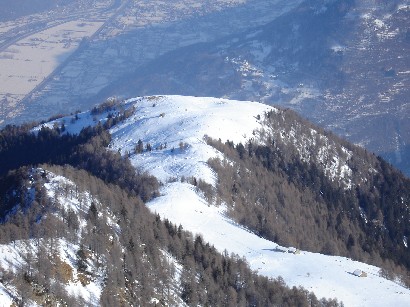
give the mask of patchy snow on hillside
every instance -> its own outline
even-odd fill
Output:
[[[72,277],[65,286],[68,294],[82,298],[91,306],[98,306],[100,296],[102,291],[103,277],[104,273],[99,269],[95,267],[93,263],[89,260],[88,269],[93,278],[89,278],[87,285],[83,285],[80,281],[80,273],[77,269],[77,258],[76,253],[79,249],[79,245],[71,243],[63,238],[58,238],[56,244],[58,247],[58,253],[59,263],[67,265],[71,268]],[[31,173],[46,174],[48,182],[43,184],[49,197],[56,200],[56,205],[67,210],[71,210],[78,214],[84,215],[86,210],[91,204],[91,196],[88,191],[72,193],[77,190],[74,182],[64,177],[42,169],[32,169]],[[30,253],[34,260],[38,251],[39,244],[43,244],[47,245],[46,240],[40,239],[31,239],[27,240],[20,240],[7,244],[0,244],[0,271],[9,272],[14,273],[24,266],[28,265],[25,254]],[[10,306],[13,301],[13,297],[19,297],[20,295],[13,287],[0,282],[0,307],[5,306]],[[85,227],[85,221],[80,218],[80,227]],[[38,306],[33,301],[29,306]],[[52,214],[60,214],[57,211]]]
[[[12,300],[12,295],[11,297],[10,289],[8,289],[4,286],[2,282],[0,282],[0,307],[7,307],[12,306],[13,301]]]
[[[78,265],[78,252],[80,248],[80,237],[85,229],[86,225],[85,217],[92,202],[102,211],[101,206],[105,208],[104,216],[107,220],[107,224],[113,231],[111,238],[114,239],[121,231],[114,215],[95,195],[91,195],[90,191],[81,189],[71,180],[66,177],[41,168],[33,168],[30,172],[29,182],[36,185],[35,175],[39,175],[46,179],[43,185],[49,198],[53,200],[53,209],[48,213],[61,217],[61,209],[73,211],[79,218],[78,238],[70,241],[63,237],[56,239],[53,244],[55,251],[52,255],[53,260],[60,267],[64,267],[66,281],[62,285],[70,296],[78,298],[87,306],[101,306],[100,299],[105,283],[106,273],[104,258],[96,262],[97,256],[90,251],[86,260],[86,269],[79,270]],[[47,250],[50,244],[48,239],[29,239],[25,240],[19,240],[6,244],[0,244],[0,307],[9,307],[23,296],[9,280],[17,274],[23,268],[28,267],[28,259],[35,272],[39,247],[43,245]],[[182,266],[176,259],[166,252],[162,251],[164,258],[174,271],[174,277],[168,294],[178,306],[186,306],[179,294],[179,288]],[[28,300],[27,306],[40,306],[40,303]],[[155,297],[152,302],[160,302]],[[104,213],[100,212],[100,216]]]
[[[325,135],[312,128],[307,129],[305,125],[295,122],[290,125],[282,125],[286,120],[282,113],[279,123],[269,124],[264,129],[265,135],[261,136],[266,143],[269,137],[275,140],[280,140],[287,148],[282,150],[295,149],[301,161],[314,164],[320,167],[324,174],[333,182],[337,181],[342,188],[351,189],[353,185],[352,181],[353,173],[352,169],[348,166],[348,162],[351,158],[353,154],[350,150],[340,145]]]
[[[69,115],[41,124],[38,126],[33,128],[31,132],[38,133],[43,127],[46,128],[52,129],[55,127],[62,129],[63,126],[65,130],[61,133],[68,134],[79,134],[83,128],[90,126],[95,126],[99,123],[103,124],[107,119],[108,115],[113,112],[103,112],[99,114],[93,115],[91,111],[86,111],[84,112],[78,112],[74,114]]]
[[[72,278],[65,286],[68,294],[83,298],[85,302],[88,302],[89,306],[99,306],[99,298],[102,291],[103,278],[102,274],[95,274],[100,271],[89,261],[89,271],[94,273],[93,276],[99,276],[99,278],[90,278],[88,284],[84,285],[81,284],[78,271],[76,267],[77,263],[76,251],[79,249],[79,245],[72,244],[63,239],[58,239],[57,243],[59,251],[57,254],[61,264],[68,265],[72,270]],[[0,244],[0,269],[9,272],[15,272],[20,268],[29,265],[24,258],[25,254],[30,253],[35,260],[38,248],[38,244],[34,238],[29,240],[21,240],[8,244]],[[14,297],[20,297],[20,295],[13,286],[7,285],[0,281],[0,307],[5,306],[11,306]],[[30,306],[39,306],[31,301]]]
[[[168,182],[170,178],[195,177],[214,183],[215,175],[205,162],[211,157],[221,155],[214,149],[208,146],[203,139],[204,134],[223,141],[230,140],[236,142],[245,141],[253,136],[252,132],[261,126],[256,116],[269,109],[266,105],[250,102],[229,101],[223,99],[170,96],[139,98],[130,100],[125,104],[134,104],[137,110],[132,117],[111,129],[113,139],[110,148],[123,154],[128,153],[134,166],[138,169],[147,171],[165,183],[161,190],[161,196],[147,204],[150,209],[176,224],[181,224],[185,229],[201,235],[221,252],[225,250],[247,258],[251,268],[266,276],[273,277],[281,276],[289,286],[302,286],[313,292],[319,297],[336,298],[344,302],[345,306],[410,306],[410,291],[395,283],[379,276],[379,268],[342,257],[333,257],[303,251],[299,254],[285,253],[286,248],[259,237],[236,223],[226,216],[225,206],[216,207],[208,204],[194,186],[180,182]],[[134,149],[138,141],[151,145],[154,150],[135,154]],[[352,273],[357,269],[367,272],[367,277],[357,277]]]

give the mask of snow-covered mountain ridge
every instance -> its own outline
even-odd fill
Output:
[[[206,145],[205,137],[246,144],[250,139],[265,140],[268,136],[282,141],[284,146],[281,150],[296,151],[298,158],[305,162],[318,164],[331,180],[338,181],[346,188],[352,188],[352,171],[348,165],[352,152],[343,146],[336,143],[316,128],[306,128],[306,122],[302,125],[300,120],[287,116],[287,111],[255,102],[223,99],[208,97],[170,96],[150,96],[125,100],[120,107],[127,109],[135,108],[134,115],[110,130],[113,140],[109,147],[121,153],[129,155],[134,164],[148,171],[162,182],[183,177],[197,177],[210,183],[214,182],[213,175],[205,164],[209,158],[219,155],[211,146]],[[70,117],[64,117],[37,127],[36,132],[43,126],[51,128],[55,125],[60,126],[64,123],[65,133],[76,133],[89,124],[94,125],[98,122],[104,123],[116,110],[95,114],[87,112],[76,115],[75,120]],[[276,113],[276,120],[274,124],[269,124],[262,118],[270,111]],[[142,142],[142,155],[135,154],[138,141]],[[148,143],[151,150],[145,150]]]
[[[288,248],[259,237],[227,216],[225,204],[218,207],[208,203],[204,196],[188,179],[193,177],[204,180],[213,185],[217,184],[215,174],[207,164],[208,159],[214,157],[223,158],[223,154],[207,144],[203,136],[245,144],[248,140],[262,137],[257,133],[264,129],[263,121],[264,113],[270,111],[281,116],[283,111],[254,102],[245,102],[222,99],[174,96],[151,96],[131,99],[113,108],[99,112],[86,112],[59,119],[44,125],[51,127],[56,126],[61,129],[64,122],[64,133],[78,133],[82,127],[107,123],[111,119],[116,116],[120,109],[132,110],[127,119],[114,125],[110,129],[112,140],[109,146],[113,152],[128,156],[136,169],[151,173],[163,183],[160,196],[147,203],[148,208],[176,224],[180,224],[186,229],[198,234],[222,252],[234,253],[246,258],[253,269],[268,277],[282,276],[287,284],[296,286],[300,285],[313,292],[320,297],[334,297],[344,302],[346,306],[384,306],[388,305],[407,306],[410,302],[410,292],[397,282],[389,281],[379,275],[379,268],[342,257],[334,257],[303,251],[299,254],[285,253]],[[292,127],[273,132],[284,136],[294,148],[300,159],[308,159],[304,150],[313,142],[306,139],[298,140],[298,134],[302,133],[303,127]],[[330,142],[326,141],[308,129],[309,135],[323,141],[324,149],[317,152],[342,153],[336,158],[343,169],[347,160],[355,157],[345,148],[334,150],[329,147]],[[359,278],[353,274],[357,268],[367,273],[367,278]],[[334,161],[329,155],[328,160]]]
[[[133,105],[136,110],[135,115],[110,130],[113,140],[110,146],[113,150],[117,150],[123,154],[127,153],[130,157],[134,164],[145,169],[164,183],[169,179],[179,179],[183,177],[196,177],[211,183],[213,182],[212,174],[206,164],[207,160],[218,155],[214,148],[207,146],[204,137],[220,139],[224,142],[228,140],[236,144],[241,143],[246,144],[250,138],[257,140],[266,138],[266,134],[277,139],[281,139],[287,148],[293,147],[298,153],[300,160],[310,163],[318,163],[329,178],[341,181],[341,185],[351,189],[352,183],[352,171],[347,164],[352,154],[349,150],[337,144],[322,133],[311,128],[309,133],[305,133],[306,127],[295,121],[285,125],[284,111],[256,102],[182,96],[152,96],[144,98],[129,99],[124,105]],[[263,119],[266,113],[272,111],[277,114],[278,121],[275,126],[268,126]],[[151,146],[151,150],[144,150],[142,154],[134,154],[139,139],[145,145]]]
[[[255,137],[253,133],[255,129],[262,128],[261,123],[257,118],[266,111],[275,109],[256,103],[234,101],[212,98],[203,98],[172,96],[131,99],[137,112],[123,123],[111,129],[113,139],[111,146],[113,150],[131,153],[140,138],[144,144],[150,143],[153,150],[129,156],[134,166],[145,170],[156,176],[165,183],[161,191],[162,196],[147,204],[151,210],[195,233],[199,233],[221,251],[225,250],[244,256],[255,270],[272,277],[281,276],[291,285],[301,285],[321,296],[334,296],[343,301],[348,306],[383,306],[392,304],[407,305],[410,301],[410,292],[399,285],[378,276],[378,268],[339,257],[332,257],[304,252],[300,255],[286,254],[279,252],[276,243],[262,239],[238,225],[227,217],[223,207],[210,206],[196,189],[187,183],[176,182],[166,183],[168,179],[187,177],[196,177],[212,183],[214,179],[212,172],[206,164],[207,159],[218,154],[215,150],[206,146],[202,138],[205,134],[214,138],[246,143],[247,139]],[[351,274],[357,267],[369,273],[367,279],[359,279]],[[155,150],[162,144],[167,144],[167,149]]]
[[[126,100],[116,107],[98,112],[89,111],[55,120],[38,127],[34,130],[43,127],[64,126],[65,133],[79,133],[83,127],[95,125],[99,122],[104,124],[122,110],[130,110],[133,115],[123,122],[116,125],[110,130],[113,140],[110,146],[113,150],[129,156],[134,165],[154,175],[163,183],[184,177],[197,177],[211,184],[215,182],[214,174],[206,164],[208,159],[219,155],[215,149],[207,145],[203,137],[208,137],[245,144],[248,140],[265,141],[269,138],[274,139],[279,150],[302,161],[316,165],[330,180],[347,189],[360,185],[370,185],[369,179],[376,174],[378,162],[374,156],[352,154],[354,146],[309,123],[290,111],[280,109],[254,102],[222,99],[181,96],[149,96]],[[264,114],[271,111],[275,118],[269,123],[264,118]],[[136,154],[137,146],[141,146],[139,150],[141,154]],[[404,202],[410,201],[404,196]]]

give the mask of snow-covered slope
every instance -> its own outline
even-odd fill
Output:
[[[126,103],[133,103],[137,109],[135,115],[110,130],[113,140],[111,146],[114,150],[131,153],[130,158],[134,165],[149,172],[163,182],[171,179],[194,176],[213,183],[213,175],[206,163],[209,158],[217,155],[216,151],[205,143],[204,136],[208,136],[226,141],[228,139],[236,143],[245,141],[251,137],[254,129],[261,127],[255,116],[273,108],[268,106],[254,102],[235,101],[213,98],[202,98],[179,96],[151,96],[153,97],[132,99]],[[144,154],[132,154],[139,140],[144,143]],[[149,143],[152,147],[152,151],[145,151],[145,146]]]
[[[90,271],[99,273],[94,275],[101,275],[97,278],[88,280],[86,284],[83,285],[80,280],[81,273],[76,269],[76,252],[80,246],[68,242],[62,238],[57,243],[59,247],[58,256],[58,260],[60,264],[66,266],[71,273],[71,277],[65,286],[65,289],[69,295],[80,297],[86,302],[98,302],[102,290],[103,278],[101,272],[94,265],[90,266]],[[29,265],[22,256],[28,252],[32,254],[33,259],[38,251],[38,245],[35,239],[29,240],[21,240],[8,244],[0,244],[0,268],[5,269],[9,272],[15,272],[20,267]],[[14,286],[0,281],[0,307],[6,307],[13,306],[13,299],[21,297],[21,293],[16,290]],[[29,300],[31,306],[40,306],[39,304]],[[98,306],[95,303],[89,306]]]
[[[132,99],[125,103],[136,106],[136,113],[124,122],[111,129],[113,140],[111,146],[113,150],[128,153],[135,167],[147,171],[156,176],[164,183],[160,196],[148,204],[151,210],[195,233],[199,233],[219,250],[237,254],[246,257],[252,268],[267,276],[274,277],[282,276],[287,284],[296,286],[300,285],[320,296],[335,298],[344,302],[346,306],[410,306],[410,291],[395,283],[379,276],[379,268],[350,260],[342,257],[332,257],[303,251],[299,254],[285,253],[276,243],[261,239],[226,217],[224,207],[210,206],[191,184],[173,180],[193,176],[213,183],[215,178],[206,163],[207,159],[220,154],[207,145],[203,139],[204,135],[223,140],[244,141],[253,136],[252,131],[260,126],[256,116],[271,108],[258,103],[233,101],[221,99],[172,96],[162,96]],[[134,150],[138,140],[151,145],[153,150],[135,154]],[[357,268],[368,273],[366,278],[355,277],[353,273]]]
[[[285,249],[272,242],[259,237],[238,225],[226,216],[224,207],[209,206],[196,192],[193,187],[185,183],[170,183],[163,188],[163,195],[149,204],[151,210],[193,232],[202,234],[205,240],[211,242],[218,250],[236,254],[247,259],[252,269],[256,270],[261,274],[271,277],[282,276],[288,286],[302,286],[308,290],[313,292],[319,297],[325,297],[336,298],[347,306],[410,306],[410,291],[395,283],[379,276],[379,268],[342,257],[334,257],[303,251],[299,254],[285,253]],[[352,274],[357,268],[367,273],[367,277],[360,278]]]
[[[69,295],[80,297],[93,306],[98,306],[89,302],[98,302],[102,290],[103,278],[103,273],[101,269],[95,267],[92,262],[87,263],[89,267],[89,271],[96,277],[88,279],[86,284],[82,285],[80,275],[84,274],[77,269],[77,258],[76,253],[80,246],[69,241],[62,237],[57,240],[56,244],[58,251],[54,255],[56,261],[62,266],[66,266],[69,277],[65,285],[65,289]],[[42,169],[33,169],[32,173],[46,174],[48,182],[44,184],[48,197],[56,200],[55,208],[53,208],[54,214],[61,216],[61,209],[68,210],[72,210],[77,216],[81,218],[81,230],[85,225],[84,215],[85,209],[92,203],[92,198],[89,192],[81,192],[73,198],[72,192],[64,195],[63,190],[77,189],[75,183],[65,177],[51,173]],[[40,243],[38,239],[29,239],[25,240],[16,240],[15,242],[7,244],[0,244],[0,270],[16,273],[19,268],[27,266],[36,266],[32,263],[28,263],[27,253],[30,253],[32,260],[36,259]],[[22,296],[12,285],[0,279],[0,307],[7,306],[12,306],[13,300]],[[39,302],[28,301],[30,306],[39,306]],[[42,244],[48,239],[39,239]],[[32,180],[33,186],[36,181]]]
[[[21,239],[5,244],[0,244],[0,307],[18,306],[16,304],[27,306],[108,306],[101,303],[102,292],[107,288],[108,267],[112,265],[106,255],[101,256],[86,248],[83,264],[80,268],[79,250],[83,249],[84,237],[89,225],[87,214],[92,203],[96,206],[99,218],[105,216],[105,226],[109,231],[109,240],[119,242],[121,230],[117,218],[107,203],[99,200],[97,195],[85,189],[66,177],[41,168],[32,168],[29,180],[30,185],[26,188],[30,190],[42,186],[48,197],[52,202],[52,208],[43,212],[44,216],[38,216],[38,223],[47,219],[49,215],[54,215],[58,219],[67,220],[67,212],[72,212],[78,219],[79,226],[76,232],[70,234],[65,231],[51,244],[51,240],[46,234],[44,238]],[[32,291],[31,287],[22,288],[20,280],[22,272],[34,275],[32,285],[36,284],[36,276],[41,275],[39,267],[43,263],[49,263],[53,272],[58,271],[59,275],[48,272],[47,278],[50,283],[49,289],[37,292],[35,301],[30,294]],[[186,306],[179,296],[178,287],[182,266],[173,256],[160,249],[161,255],[168,263],[172,263],[175,269],[173,278],[168,281],[171,285],[168,295],[177,306]],[[18,214],[18,204],[8,213],[11,215]],[[45,180],[41,183],[33,177],[38,174]],[[61,300],[62,291],[66,292],[65,299],[71,299],[68,301]],[[57,285],[61,286],[62,290],[55,295]],[[35,291],[42,288],[41,283],[38,283]],[[153,297],[153,302],[159,302],[159,298]],[[58,226],[53,227],[63,227],[63,223]],[[108,247],[112,249],[112,242]]]

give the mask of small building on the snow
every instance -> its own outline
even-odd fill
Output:
[[[289,253],[298,254],[300,254],[300,250],[296,248],[292,247],[289,247],[288,250]]]
[[[367,277],[367,273],[359,269],[356,269],[353,273],[353,275],[360,277]]]
[[[300,250],[296,248],[292,247],[282,247],[278,245],[277,245],[275,249],[274,250],[274,251],[279,252],[285,253],[300,254]]]

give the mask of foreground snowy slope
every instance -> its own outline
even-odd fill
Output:
[[[319,297],[325,297],[336,298],[347,306],[410,306],[410,291],[395,283],[379,276],[379,268],[342,257],[334,257],[302,251],[300,254],[284,253],[277,244],[259,237],[243,228],[225,216],[223,207],[210,206],[197,194],[191,185],[179,183],[169,183],[163,190],[163,196],[158,198],[149,204],[150,209],[177,224],[182,224],[184,228],[196,233],[202,234],[205,240],[211,242],[221,252],[226,249],[229,253],[235,253],[247,259],[252,269],[256,270],[261,274],[272,277],[282,276],[285,282],[290,286],[302,286],[308,290],[313,292]],[[357,269],[367,272],[367,277],[363,278],[358,277],[352,274]]]
[[[75,232],[65,228],[55,240],[43,234],[47,231],[42,231],[43,237],[17,239],[5,244],[2,234],[7,234],[3,227],[0,237],[3,239],[0,243],[0,307],[25,306],[119,306],[114,303],[108,304],[102,299],[107,288],[107,282],[111,263],[109,257],[103,256],[95,250],[84,246],[84,240],[89,228],[89,208],[93,206],[97,212],[98,220],[102,222],[102,215],[106,217],[104,223],[99,223],[99,231],[103,227],[111,233],[104,235],[121,245],[121,228],[113,209],[103,201],[103,196],[92,191],[90,187],[84,188],[83,182],[69,179],[63,168],[56,167],[51,171],[46,168],[32,168],[29,172],[28,186],[19,186],[21,190],[29,190],[34,197],[34,189],[41,190],[49,200],[48,209],[42,211],[42,215],[37,217],[38,223],[42,225],[52,216],[62,220],[62,224],[51,224],[56,228],[63,229],[67,218],[79,227]],[[175,304],[179,306],[186,306],[178,295],[178,287],[182,266],[168,253],[161,249],[157,251],[168,263],[172,262],[175,266],[175,275],[169,280],[170,290],[169,294]],[[33,201],[30,208],[25,205],[18,204],[7,213],[6,220],[13,219],[23,205],[28,213],[34,206],[41,207]],[[49,284],[44,285],[38,276],[43,274],[41,265],[49,265],[51,272],[45,277]],[[30,286],[24,287],[23,276],[31,276],[32,282],[37,285],[34,291],[35,295],[31,295],[33,291]],[[160,301],[153,294],[152,301]],[[113,241],[110,242],[109,249],[113,249]],[[133,223],[140,224],[137,220]],[[119,272],[122,267],[117,267]],[[42,181],[38,180],[41,175]],[[72,215],[69,219],[67,214]]]
[[[410,291],[395,283],[379,276],[377,267],[371,266],[341,257],[331,257],[319,254],[304,252],[298,255],[283,253],[274,242],[267,241],[249,232],[225,216],[223,206],[219,207],[209,206],[193,186],[174,180],[194,176],[213,183],[215,179],[213,173],[206,164],[207,159],[220,154],[203,141],[204,135],[223,140],[244,141],[251,137],[254,129],[261,127],[256,116],[271,108],[264,105],[251,102],[228,101],[223,99],[170,96],[131,99],[125,103],[135,105],[137,111],[129,119],[111,129],[113,139],[111,146],[113,150],[119,151],[123,154],[128,153],[135,167],[147,171],[156,176],[164,183],[160,197],[148,204],[151,210],[195,233],[199,233],[219,250],[237,254],[246,257],[252,268],[267,276],[275,277],[282,276],[287,284],[304,287],[319,296],[334,297],[344,302],[346,306],[410,306]],[[151,146],[153,150],[135,154],[135,149],[139,140]],[[367,278],[359,278],[352,274],[357,268],[367,272]]]

